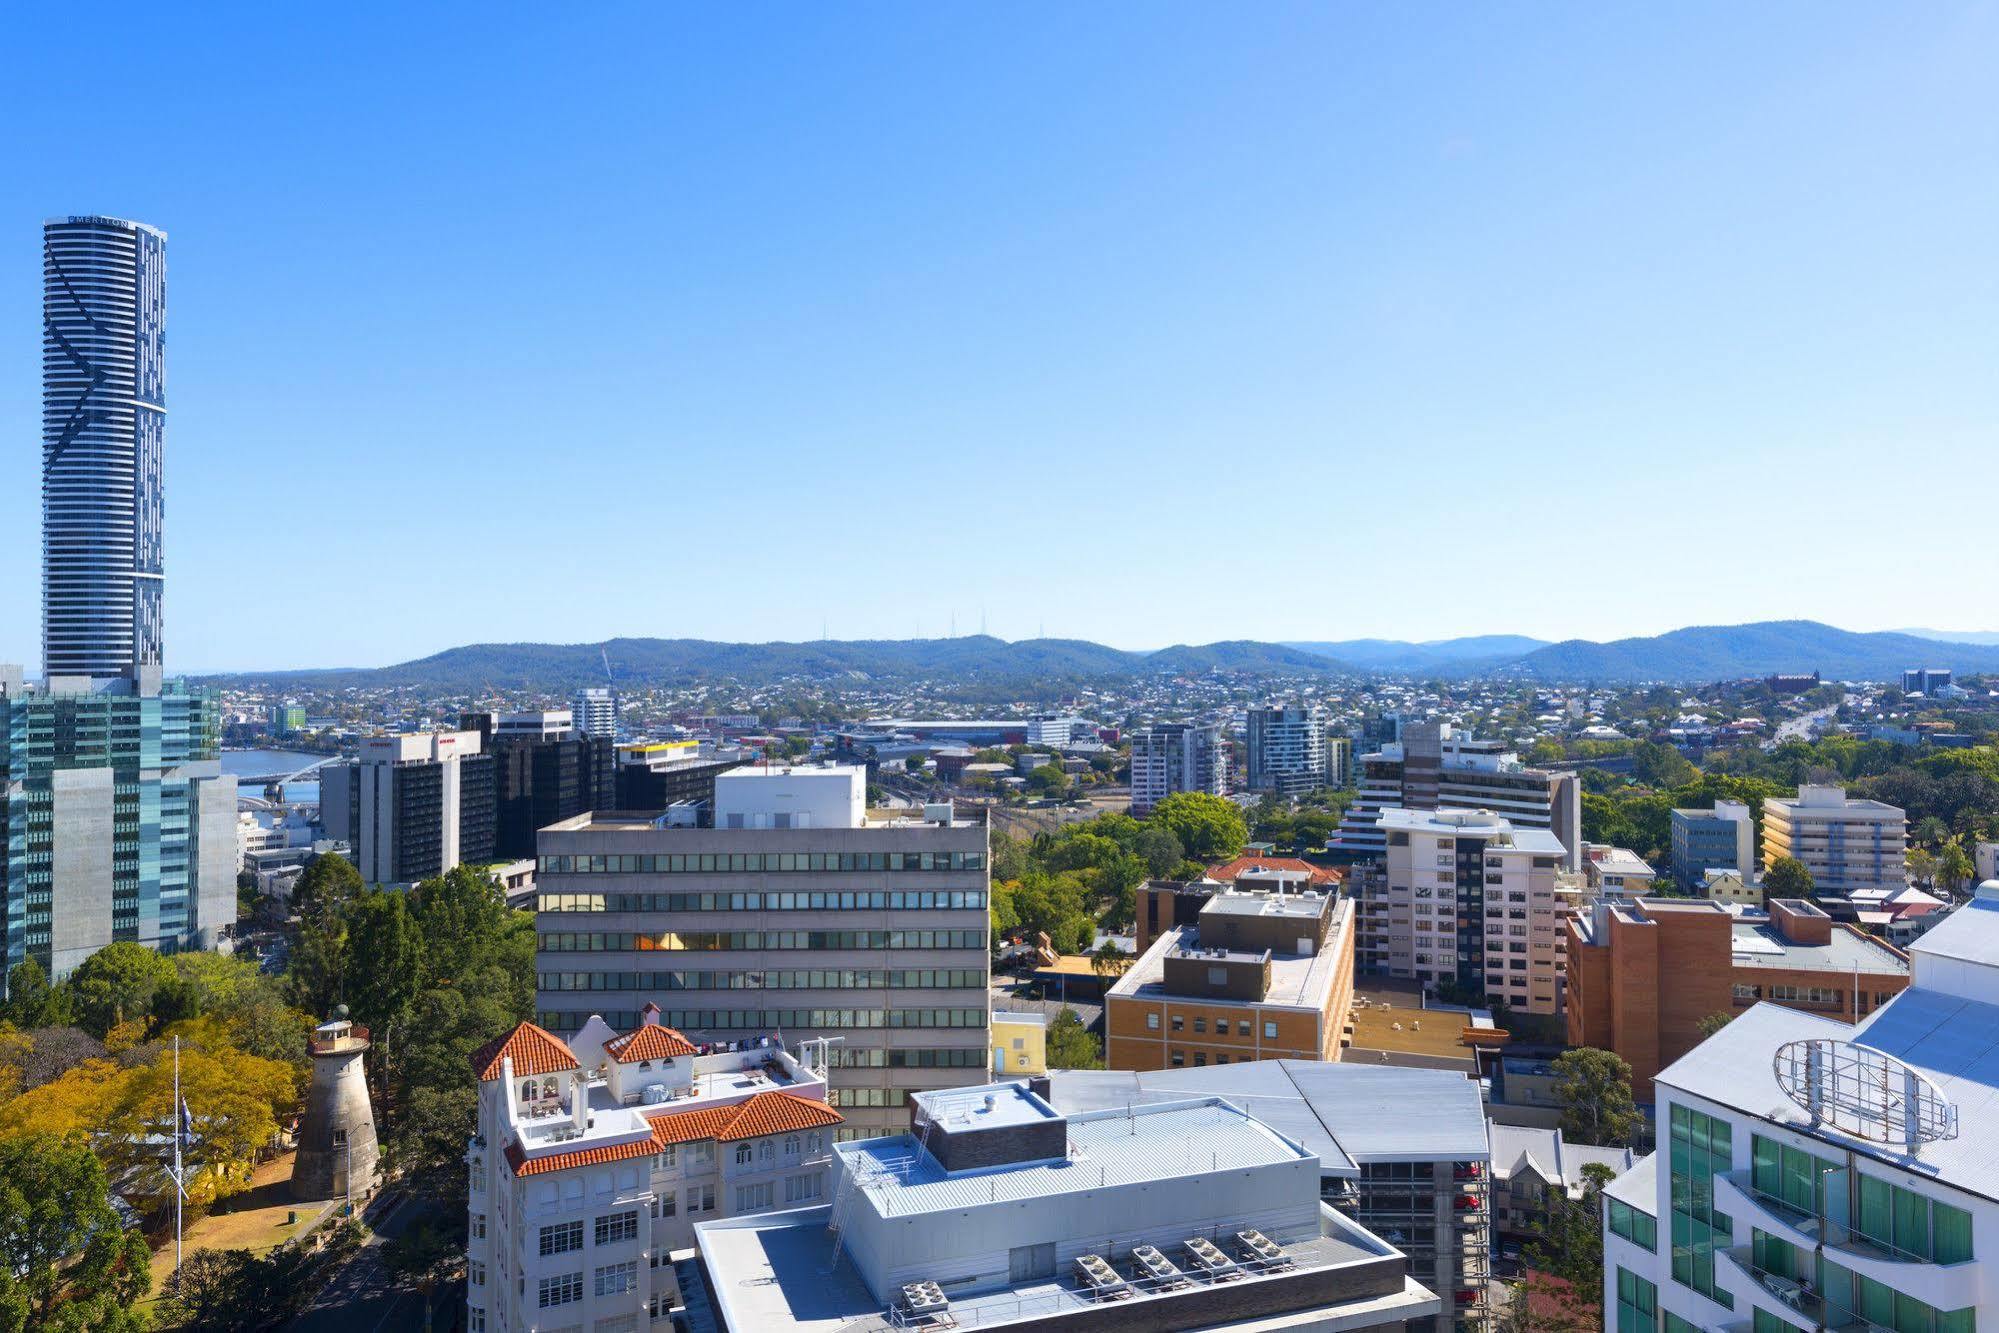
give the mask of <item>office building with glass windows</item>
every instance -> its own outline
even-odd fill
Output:
[[[0,873],[7,968],[32,957],[53,977],[64,976],[95,951],[115,941],[133,941],[165,951],[212,946],[236,916],[237,790],[216,759],[220,716],[214,696],[173,685],[138,690],[129,682],[57,677],[46,686],[26,686],[18,668],[0,667]]]
[[[1654,1079],[1660,1149],[1607,1187],[1604,1201],[1606,1324],[1622,1333],[1711,1329],[1778,1333],[1822,1329],[1916,1333],[1968,1333],[1999,1315],[1999,1177],[1991,1151],[1999,1136],[1999,882],[1987,882],[1967,905],[1912,945],[1912,986],[1855,1024],[1766,1002],[1749,1009]]]
[[[828,1101],[848,1120],[844,1133],[859,1137],[902,1129],[910,1092],[982,1083],[990,1051],[987,829],[982,817],[957,814],[948,803],[892,812],[866,810],[864,768],[741,768],[716,777],[713,827],[675,826],[656,813],[593,812],[541,829],[537,870],[537,1023],[566,1037],[596,1013],[619,1029],[636,1026],[647,1002],[660,1006],[661,1020],[697,1042],[727,1041],[780,1032],[787,1042],[830,1036]]]
[[[162,488],[164,421],[164,234],[146,225],[97,215],[53,219],[44,225],[43,562],[44,677],[31,686],[20,667],[0,666],[0,931],[7,968],[32,958],[57,978],[109,943],[129,940],[166,951],[215,945],[235,921],[236,785],[216,760],[220,718],[214,696],[162,683]]]

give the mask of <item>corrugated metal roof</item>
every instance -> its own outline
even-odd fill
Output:
[[[1227,1065],[1144,1072],[1063,1071],[1051,1075],[1052,1097],[1059,1110],[1110,1107],[1196,1094],[1222,1096],[1320,1156],[1324,1172],[1352,1175],[1360,1162],[1398,1160],[1486,1160],[1489,1156],[1487,1125],[1477,1083],[1453,1071],[1290,1060],[1268,1060]]]
[[[1949,914],[1910,946],[1911,954],[1926,954],[1999,966],[1999,900],[1986,897],[1981,889],[1980,896]]]
[[[1067,1132],[1072,1152],[1067,1160],[1009,1165],[987,1170],[949,1174],[907,1134],[840,1145],[835,1148],[863,1178],[879,1172],[878,1182],[865,1188],[866,1196],[884,1217],[901,1217],[992,1202],[1044,1197],[1098,1188],[1298,1161],[1307,1155],[1231,1105],[1212,1100],[1144,1108],[1134,1115],[1099,1114],[1096,1118],[1070,1118]]]
[[[1636,1160],[1630,1149],[1567,1143],[1559,1128],[1541,1128],[1494,1123],[1489,1126],[1494,1177],[1506,1179],[1529,1167],[1547,1181],[1560,1180],[1568,1189],[1579,1190],[1584,1182],[1583,1167],[1593,1162],[1608,1166],[1614,1174],[1630,1169]]]

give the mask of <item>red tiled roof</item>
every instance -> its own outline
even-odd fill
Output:
[[[718,1133],[728,1122],[736,1108],[732,1106],[724,1106],[646,1116],[652,1125],[655,1141],[662,1145],[690,1142],[718,1137]]]
[[[578,1069],[579,1064],[565,1044],[551,1033],[531,1023],[522,1022],[506,1035],[478,1049],[469,1059],[478,1081],[487,1081],[500,1077],[501,1060],[511,1058],[515,1076],[528,1076]]]
[[[1297,858],[1243,856],[1209,869],[1208,876],[1218,881],[1232,883],[1242,874],[1260,870],[1307,874],[1312,885],[1339,882],[1344,878],[1343,872],[1335,868],[1316,866]]]
[[[697,1048],[683,1034],[669,1027],[654,1023],[642,1025],[630,1033],[605,1043],[605,1053],[618,1063],[631,1063],[646,1060],[661,1060],[683,1055],[696,1054]]]
[[[518,1143],[510,1144],[506,1151],[506,1157],[516,1176],[523,1177],[564,1169],[653,1155],[660,1147],[652,1137],[620,1144],[579,1150],[530,1159],[526,1158]]]
[[[844,1118],[835,1110],[823,1103],[782,1091],[765,1091],[729,1109],[733,1113],[729,1121],[714,1136],[720,1140],[736,1140],[841,1124]]]
[[[738,1104],[646,1115],[653,1131],[650,1138],[528,1159],[516,1142],[506,1149],[507,1161],[518,1177],[651,1155],[670,1145],[710,1139],[729,1141],[838,1125],[844,1117],[825,1104],[781,1091],[764,1091]]]

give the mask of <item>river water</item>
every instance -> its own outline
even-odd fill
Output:
[[[265,777],[292,772],[315,762],[324,756],[305,753],[271,749],[223,750],[219,756],[223,772],[241,777]],[[285,796],[288,801],[317,804],[319,797],[318,781],[301,781],[285,785]],[[261,783],[239,784],[239,795],[261,798],[265,795]]]

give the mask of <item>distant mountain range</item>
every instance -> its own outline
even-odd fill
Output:
[[[662,685],[728,680],[757,687],[786,679],[897,683],[928,681],[1049,686],[1057,694],[1063,685],[1111,677],[1199,673],[1217,669],[1297,676],[1335,672],[1345,669],[1320,655],[1276,644],[1235,641],[1196,646],[1179,645],[1152,652],[1129,652],[1085,641],[1046,639],[1012,642],[976,635],[943,639],[745,644],[686,639],[616,639],[600,644],[481,644],[450,649],[423,659],[381,668],[234,674],[212,678],[224,683],[289,682],[323,688],[420,688],[451,695],[500,690],[567,691],[604,682],[603,660],[608,655],[615,681]]]
[[[1396,673],[1425,673],[1443,669],[1508,662],[1550,645],[1549,641],[1514,635],[1487,635],[1420,642],[1373,639],[1363,639],[1327,642],[1290,642],[1283,646],[1307,651],[1363,670]]]
[[[483,644],[454,648],[422,659],[383,668],[244,673],[209,678],[222,684],[295,684],[323,688],[418,688],[449,696],[496,690],[564,692],[603,681],[603,656],[607,654],[618,683],[673,685],[719,680],[761,687],[784,679],[1028,687],[1022,697],[1051,696],[1083,681],[1225,671],[1287,676],[1375,673],[1571,682],[1704,681],[1816,670],[1828,679],[1892,680],[1907,666],[1946,666],[1961,672],[1999,672],[1999,642],[1953,642],[1908,632],[1858,633],[1807,620],[1679,629],[1662,635],[1599,643],[1583,640],[1552,643],[1520,636],[1495,635],[1416,643],[1382,640],[1273,643],[1241,640],[1134,653],[1080,640],[1038,639],[1010,643],[987,636],[924,640],[744,644],[685,639],[616,639],[600,644]]]
[[[1964,631],[1960,632],[1918,628],[1905,628],[1894,632],[1923,639],[1953,643],[1993,646],[1999,646],[1999,632]]]

